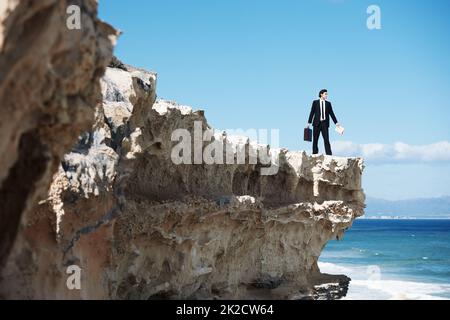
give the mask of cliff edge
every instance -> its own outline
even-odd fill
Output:
[[[93,127],[80,136],[76,145],[65,155],[49,189],[48,195],[30,209],[24,220],[7,262],[1,273],[0,295],[6,298],[131,299],[187,298],[192,299],[305,299],[338,298],[345,294],[349,279],[345,276],[321,274],[317,264],[321,251],[329,240],[340,239],[356,218],[363,215],[365,197],[360,183],[364,167],[363,159],[305,154],[258,144],[248,138],[213,132],[202,112],[170,101],[156,98],[156,74],[128,66],[114,59],[101,81],[103,103],[96,106]],[[81,269],[81,290],[68,290],[66,269],[75,265]],[[195,150],[187,154],[186,149],[174,154],[180,139],[174,139],[174,132],[193,138],[187,142]],[[201,149],[214,163],[196,162],[196,144],[199,140]],[[264,154],[269,161],[249,160],[253,154]],[[231,160],[231,164],[220,163],[220,158]],[[200,128],[200,139],[196,132]]]

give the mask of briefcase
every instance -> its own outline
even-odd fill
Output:
[[[312,129],[308,128],[305,128],[304,131],[304,141],[308,141],[311,142],[312,140]]]

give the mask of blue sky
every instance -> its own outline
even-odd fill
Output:
[[[341,137],[330,126],[333,154],[345,156],[361,155],[367,158],[363,186],[367,195],[393,200],[420,197],[450,195],[450,103],[450,43],[448,35],[450,28],[450,0],[379,1],[351,0],[280,0],[276,1],[246,0],[211,1],[207,0],[131,0],[127,1],[100,1],[100,17],[122,31],[115,53],[123,62],[158,72],[157,92],[159,97],[204,110],[211,126],[221,129],[280,128],[280,146],[295,150],[311,150],[311,144],[301,141],[311,103],[321,88],[327,88],[336,115],[347,130]],[[381,10],[381,30],[369,30],[366,26],[367,6],[377,4]],[[323,153],[323,141],[320,137],[318,150]]]

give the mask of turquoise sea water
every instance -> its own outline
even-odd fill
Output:
[[[352,278],[346,299],[450,299],[450,220],[380,220],[358,219],[346,233],[342,241],[329,241],[319,260],[319,266],[322,272],[334,274],[345,274]]]

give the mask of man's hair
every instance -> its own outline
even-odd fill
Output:
[[[321,91],[320,89],[319,96],[320,97],[321,97],[323,93],[327,92],[327,89],[322,89]]]

